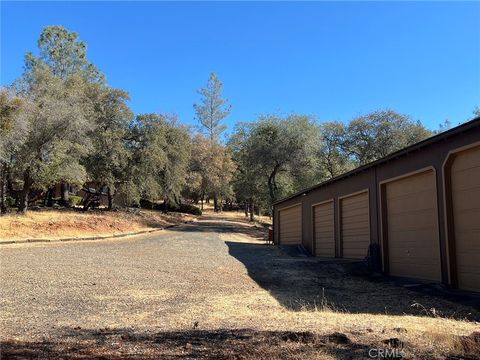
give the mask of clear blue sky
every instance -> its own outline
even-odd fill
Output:
[[[175,112],[185,123],[194,123],[193,103],[199,100],[195,90],[204,85],[211,71],[216,71],[225,85],[225,94],[233,103],[233,111],[227,122],[230,126],[236,122],[253,120],[261,113],[303,113],[315,115],[320,121],[340,120],[346,121],[358,115],[380,108],[391,108],[420,120],[432,129],[448,118],[455,124],[470,118],[474,107],[480,105],[480,3],[391,3],[387,2],[351,3],[328,2],[324,3],[224,2],[196,3],[136,2],[77,2],[73,3],[1,2],[1,84],[5,86],[21,75],[25,51],[36,51],[36,41],[43,27],[50,25],[62,25],[80,34],[81,39],[87,41],[89,58],[106,74],[110,85],[127,90],[131,96],[131,106],[135,113],[150,112]]]

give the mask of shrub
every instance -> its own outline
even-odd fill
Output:
[[[15,198],[10,196],[6,196],[5,203],[5,204],[7,208],[14,207],[16,204],[16,200]]]
[[[189,204],[167,204],[166,209],[164,203],[155,203],[151,201],[144,199],[140,199],[140,207],[144,209],[156,210],[161,211],[177,212],[186,213],[199,216],[202,215],[201,209],[193,205]]]
[[[154,208],[156,204],[149,200],[144,199],[140,199],[139,206],[140,204],[140,208],[147,209],[154,209]]]
[[[78,206],[82,204],[83,198],[80,196],[69,196],[68,202],[69,206]]]
[[[176,208],[178,208],[178,212],[186,213],[199,216],[202,215],[202,210],[199,208],[191,204],[181,204]],[[171,210],[174,211],[176,210]]]

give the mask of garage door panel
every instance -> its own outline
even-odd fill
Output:
[[[370,236],[368,192],[364,192],[359,194],[340,199],[341,227],[341,236],[342,256],[345,258],[363,258],[367,255],[370,242]]]
[[[359,217],[363,219],[369,218],[368,217],[368,213],[365,213],[365,209],[367,209],[367,205],[366,204],[360,208],[356,209],[351,209],[347,208],[342,212],[343,218],[352,218]]]
[[[392,199],[387,199],[389,204],[389,214],[401,213],[405,212],[405,209],[409,209],[413,211],[431,210],[431,204],[430,200],[431,194],[430,192],[425,192],[421,193],[412,195],[399,197]]]
[[[342,212],[342,221],[346,224],[350,223],[351,222],[363,222],[368,221],[368,209],[369,208],[365,207],[362,212],[364,213],[360,213],[352,215],[351,214],[349,215]]]
[[[411,278],[426,279],[433,279],[437,277],[437,274],[435,270],[432,270],[432,267],[428,265],[421,265],[417,264],[414,266],[405,267],[403,263],[390,262],[390,272],[395,273],[402,273],[401,277],[402,276]]]
[[[433,190],[435,189],[435,184],[430,182],[430,174],[426,173],[418,174],[413,177],[404,178],[399,181],[392,182],[388,184],[387,194],[387,199],[399,197],[406,195],[423,193],[424,191]]]
[[[367,222],[368,224],[368,217],[364,217],[360,218],[344,218],[342,219],[343,223],[342,228],[345,229],[358,229],[360,228],[365,229],[369,229],[366,225]]]
[[[352,203],[344,203],[344,211],[347,213],[358,213],[358,210],[362,210],[365,209],[366,206],[368,206],[368,202],[365,200],[360,201],[362,202]]]
[[[294,222],[298,220],[299,217],[300,219],[300,215],[295,212],[297,211],[293,212],[285,210],[285,214],[281,214],[282,220],[286,222]]]
[[[368,196],[367,192],[363,192],[363,193],[358,194],[342,198],[342,201],[344,205],[350,207],[350,206],[354,206],[356,204],[362,203],[364,204],[368,202]]]
[[[409,230],[422,229],[428,229],[435,228],[437,223],[437,219],[434,213],[434,208],[429,211],[416,212],[413,214],[404,213],[400,214],[389,214],[389,229],[393,232]],[[420,224],[418,220],[420,216],[423,220]]]
[[[461,283],[459,283],[459,287],[465,290],[476,291],[478,292],[480,288],[479,283],[480,285],[480,274],[473,272],[460,272],[459,277],[460,279],[461,277]]]
[[[333,201],[326,203],[320,204],[313,207],[314,225],[314,229],[315,255],[318,256],[334,257],[335,255],[334,219],[334,214]]]
[[[327,225],[331,223],[334,215],[333,213],[328,213],[322,214],[316,213],[314,214],[315,218],[315,224],[323,225]]]
[[[279,241],[281,245],[290,245],[301,244],[301,235],[302,227],[301,220],[302,222],[301,213],[301,204],[288,208],[279,210]]]
[[[480,151],[478,145],[477,147],[470,149],[458,154],[455,159],[454,165],[455,171],[459,172],[463,170],[475,168],[479,168],[480,164],[478,159]]]
[[[357,229],[343,230],[342,235],[344,239],[353,239],[357,238],[361,240],[358,241],[364,241],[366,237],[367,239],[369,236],[369,231],[364,228],[361,228]]]
[[[480,166],[475,168],[462,170],[463,171],[456,171],[456,182],[455,186],[457,191],[461,190],[465,190],[478,189],[480,186],[477,179],[480,178]]]
[[[466,254],[473,253],[478,253],[480,256],[480,245],[478,241],[474,240],[477,239],[480,234],[480,232],[476,232],[475,235],[477,236],[470,236],[471,233],[470,233],[465,232],[463,237],[459,237],[458,242],[456,249],[457,253],[462,253]]]
[[[476,267],[478,262],[478,257],[480,254],[480,252],[476,251],[478,252],[465,252],[458,254],[463,257],[462,258],[462,263],[457,267],[462,271],[476,271]]]
[[[389,271],[391,275],[410,277],[441,281],[440,256],[436,199],[435,174],[431,170],[390,182],[386,184],[386,213],[389,265]]]
[[[430,272],[434,269],[435,261],[432,261],[431,257],[425,254],[424,256],[419,257],[411,258],[404,254],[406,258],[401,260],[403,261],[398,261],[390,262],[390,266],[392,264],[397,264],[395,265],[399,267],[400,270],[402,264],[406,264],[409,266],[406,268],[416,268],[420,267],[426,269]],[[422,276],[424,275],[416,275],[420,278],[426,278]],[[421,262],[418,260],[422,260]],[[404,276],[406,275],[401,275]]]
[[[453,201],[453,205],[456,212],[459,211],[464,210],[479,209],[480,205],[478,201],[480,197],[480,187],[476,188],[461,190],[456,190],[454,194]]]
[[[457,268],[458,287],[467,290],[480,291],[480,176],[480,146],[476,147],[460,153],[455,156],[451,169],[451,183],[452,199],[455,248],[455,253]]]
[[[348,251],[346,252],[344,252],[343,256],[346,258],[357,259],[361,259],[365,258],[368,254],[368,250],[366,250],[363,248],[361,249],[348,249]]]
[[[459,228],[458,233],[472,232],[476,232],[480,230],[480,209],[473,209],[470,211],[462,211],[456,212],[457,216],[455,220],[455,225]]]

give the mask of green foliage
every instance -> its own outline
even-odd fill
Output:
[[[11,208],[12,207],[16,204],[16,200],[15,198],[10,196],[6,196],[5,200],[5,204],[7,208]]]
[[[137,116],[134,122],[130,125],[128,137],[128,147],[130,154],[128,169],[129,182],[136,190],[140,197],[149,200],[166,199],[177,203],[185,184],[190,156],[190,136],[187,128],[180,124],[175,118],[158,114],[144,114]]]
[[[339,122],[316,123],[308,116],[291,115],[283,118],[276,116],[261,116],[256,122],[241,124],[237,127],[229,142],[237,168],[233,184],[237,200],[244,203],[255,204],[269,208],[274,201],[317,183],[342,174],[357,166],[376,160],[400,149],[424,139],[433,134],[418,122],[414,122],[408,117],[389,110],[384,110],[358,117],[346,125]]]
[[[345,144],[346,142],[347,130],[344,124],[340,122],[327,122],[319,124],[320,130],[316,157],[317,156],[318,160],[316,163],[318,166],[318,173],[323,175],[322,179],[327,179],[335,177],[352,169],[354,166],[353,162],[349,155],[348,151]]]
[[[225,131],[226,127],[225,125],[221,124],[221,121],[227,117],[231,111],[231,106],[226,99],[222,98],[223,84],[218,78],[215,73],[211,73],[207,83],[206,88],[203,88],[197,91],[201,96],[201,104],[194,104],[194,108],[196,113],[197,118],[202,128],[212,141],[217,140],[221,133]]]
[[[73,206],[80,206],[83,200],[84,199],[80,196],[70,196],[68,200],[68,203],[70,207]]]
[[[431,131],[406,116],[390,110],[381,110],[355,118],[350,123],[332,122],[318,123],[310,116],[293,114],[288,116],[265,115],[252,122],[238,124],[226,147],[218,140],[226,128],[222,121],[231,113],[231,104],[222,96],[223,84],[214,73],[210,74],[206,87],[199,90],[200,102],[193,107],[204,135],[194,135],[173,116],[162,114],[139,114],[135,118],[128,105],[129,97],[127,92],[109,87],[100,71],[87,58],[86,45],[76,34],[60,26],[49,26],[44,29],[38,41],[38,54],[26,53],[24,74],[11,88],[0,90],[0,211],[4,213],[7,194],[7,182],[19,191],[20,210],[26,209],[30,190],[46,190],[59,183],[83,185],[87,180],[108,191],[110,198],[117,193],[124,195],[127,203],[159,209],[167,203],[169,211],[200,213],[197,207],[182,204],[182,196],[196,201],[209,197],[214,199],[215,209],[221,209],[223,203],[237,202],[247,204],[252,212],[254,208],[270,210],[272,202],[306,187],[341,174],[356,166],[373,161],[432,135]],[[70,203],[77,203],[79,199],[72,197]]]
[[[183,204],[183,203],[179,205],[174,205],[168,208],[169,211],[175,212],[186,213],[198,216],[202,216],[202,210],[199,208],[191,204]]]
[[[199,194],[196,196],[201,199],[205,194],[221,200],[220,201],[229,199],[233,197],[233,190],[231,186],[231,182],[236,166],[232,159],[229,149],[224,146],[201,135],[198,135],[193,138],[192,149],[192,155],[190,165],[190,174],[189,178],[194,180],[189,185],[190,192]]]
[[[87,95],[93,109],[91,116],[94,121],[94,125],[88,136],[92,142],[92,150],[82,159],[82,164],[86,167],[90,181],[93,181],[109,188],[113,194],[122,182],[126,181],[128,176],[128,160],[130,155],[126,146],[125,141],[130,123],[133,119],[133,115],[127,104],[129,98],[128,94],[124,91],[94,84],[87,88]]]
[[[139,203],[141,208],[145,209],[161,211],[175,212],[186,213],[200,216],[202,213],[201,209],[193,205],[181,203],[182,204],[177,204],[166,202],[161,203],[155,202],[145,199],[141,199]]]
[[[432,135],[432,132],[427,129],[419,122],[412,121],[408,116],[397,113],[391,110],[381,110],[353,119],[348,126],[345,137],[345,147],[350,154],[357,165],[362,165],[376,160],[412,144],[420,141]]]
[[[54,76],[65,80],[69,77],[75,75],[81,75],[88,83],[104,83],[104,77],[94,65],[88,61],[86,52],[87,46],[85,42],[79,40],[77,33],[69,31],[62,26],[49,26],[44,28],[38,40],[39,56],[36,56],[31,53],[27,53],[25,61],[26,75],[27,79],[30,73],[35,69],[44,68],[48,68]]]
[[[236,160],[239,164],[236,179],[236,189],[241,189],[241,198],[257,198],[258,201],[265,202],[270,206],[272,202],[289,193],[312,183],[316,178],[314,162],[315,158],[315,141],[318,137],[318,128],[310,116],[291,115],[284,118],[271,115],[259,117],[256,122],[242,124],[238,126],[230,144]],[[259,191],[263,193],[260,197],[256,195]],[[264,192],[269,191],[267,196]]]
[[[476,117],[480,116],[480,107],[478,106],[476,106],[473,111],[473,115]]]

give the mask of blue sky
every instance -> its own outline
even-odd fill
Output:
[[[175,112],[184,123],[195,123],[192,104],[199,100],[195,90],[204,85],[211,71],[215,71],[225,84],[225,94],[234,106],[227,123],[231,127],[235,122],[254,120],[259,114],[268,113],[288,114],[292,112],[315,115],[321,121],[339,120],[344,121],[379,108],[391,108],[420,120],[430,128],[435,128],[448,117],[454,125],[471,117],[473,108],[480,105],[480,3],[398,3],[386,2],[350,3],[330,2],[306,3],[244,2],[177,3],[159,2],[9,2],[1,1],[1,84],[5,86],[21,75],[25,51],[36,51],[36,42],[43,27],[50,25],[62,25],[79,33],[81,39],[87,41],[89,58],[104,72],[110,85],[127,90],[132,99],[130,104],[135,113],[152,112]]]

